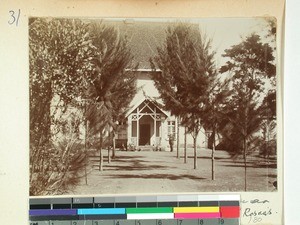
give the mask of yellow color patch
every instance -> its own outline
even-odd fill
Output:
[[[174,207],[173,209],[174,213],[212,213],[219,212],[219,207]]]

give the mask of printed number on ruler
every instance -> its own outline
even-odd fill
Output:
[[[237,225],[239,224],[238,220],[230,221],[232,220],[216,219],[182,219],[177,220],[173,219],[166,219],[164,220],[92,220],[64,221],[44,221],[30,222],[30,225],[85,225],[210,225],[214,224],[215,225]]]

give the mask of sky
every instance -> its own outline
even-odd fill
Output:
[[[212,39],[212,50],[216,52],[216,66],[219,67],[223,65],[226,61],[226,58],[222,57],[222,54],[224,54],[224,50],[229,48],[233,45],[239,44],[245,37],[253,33],[259,34],[264,42],[268,42],[271,41],[265,38],[268,29],[267,24],[265,18],[257,18],[254,17],[250,18],[190,18],[143,18],[130,18],[129,20],[139,21],[166,22],[187,22],[199,24],[200,30],[207,35],[207,37]],[[115,18],[110,20],[124,20],[124,18]]]
[[[212,38],[212,47],[216,52],[217,67],[222,65],[227,60],[222,57],[222,54],[224,54],[224,50],[229,48],[234,45],[238,44],[243,40],[241,39],[248,36],[253,33],[260,34],[263,41],[268,41],[264,38],[267,33],[266,21],[261,18],[228,18],[224,19],[202,19],[199,24],[201,30],[207,33],[208,37]]]
[[[188,22],[198,24],[201,31],[206,34],[208,39],[209,37],[212,41],[211,44],[212,50],[216,52],[215,58],[217,68],[219,68],[226,63],[227,59],[221,56],[224,54],[224,50],[229,48],[234,45],[241,43],[242,39],[253,33],[256,33],[260,35],[263,41],[270,41],[266,39],[268,27],[265,19],[263,18],[212,18],[190,19],[177,19],[147,18],[137,18],[135,19],[129,19],[130,22],[136,21],[145,22],[179,22]],[[159,95],[155,89],[153,84],[147,86],[151,93],[157,93],[154,95]],[[125,18],[116,18],[111,20],[123,21]],[[152,85],[154,87],[151,89]]]
[[[222,56],[225,52],[225,49],[230,49],[234,45],[240,44],[245,38],[253,33],[259,34],[263,42],[267,42],[271,45],[274,45],[270,41],[271,39],[266,37],[269,29],[266,18],[251,17],[253,18],[128,18],[130,19],[122,18],[110,18],[107,20],[120,21],[126,21],[127,23],[142,22],[157,22],[164,23],[171,22],[169,23],[180,22],[186,22],[195,24],[199,24],[199,27],[202,33],[206,34],[207,38],[211,39],[211,43],[212,51],[215,51],[215,62],[217,69],[224,65],[229,59]],[[268,80],[264,80],[266,89],[265,88],[265,92],[271,88],[273,88]],[[227,77],[229,73],[225,73],[220,75],[221,80],[222,79]]]

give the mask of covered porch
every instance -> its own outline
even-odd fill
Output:
[[[127,117],[127,134],[128,144],[135,146],[161,146],[162,144],[163,135],[165,131],[164,126],[167,116],[164,112],[151,101],[146,99],[135,108],[131,111]]]

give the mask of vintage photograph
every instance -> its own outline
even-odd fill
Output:
[[[276,21],[273,17],[256,18],[154,18],[65,18],[31,17],[28,22],[29,33],[30,149],[30,196],[61,195],[75,195],[159,193],[214,192],[277,192],[277,152],[282,150],[277,148],[277,118],[276,107],[277,85]]]

